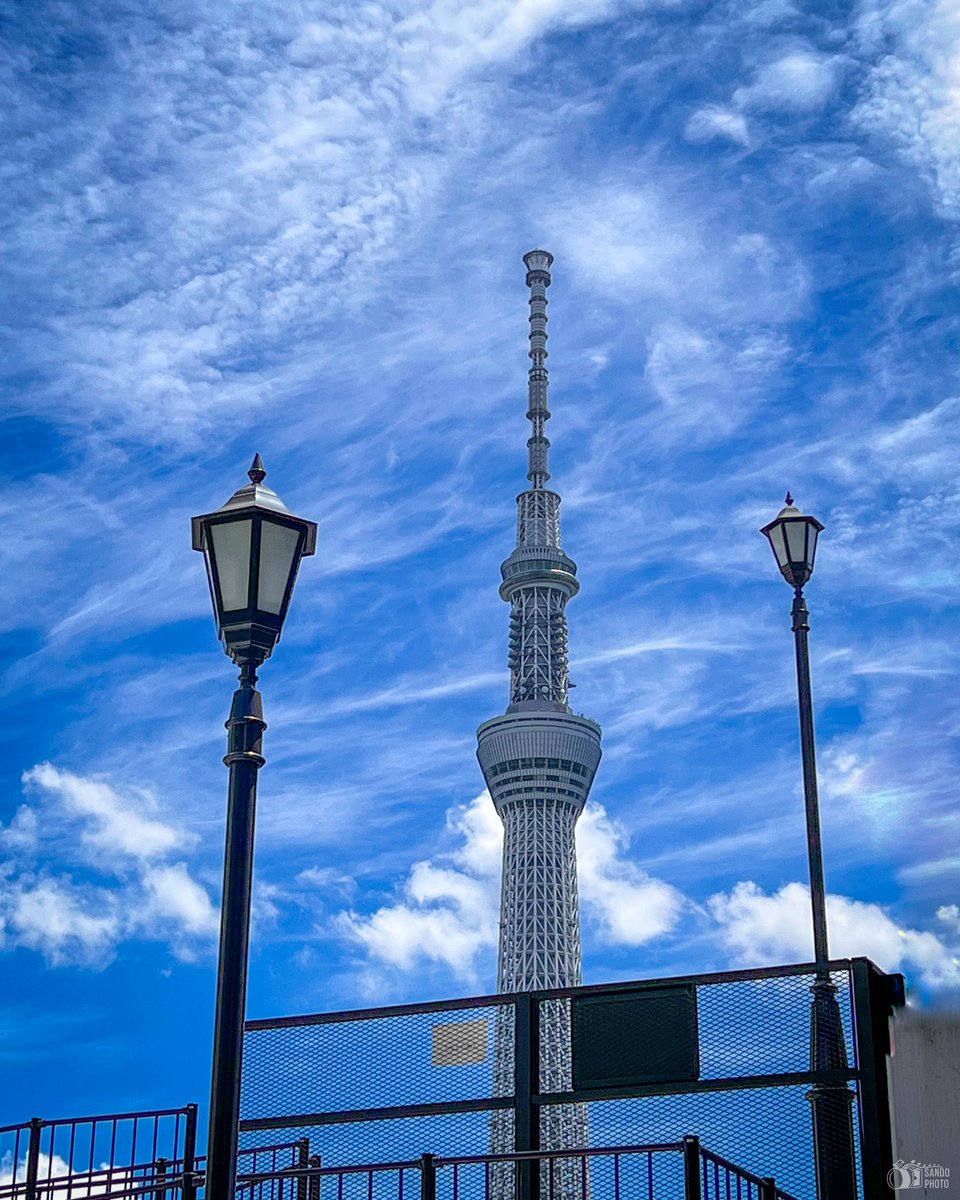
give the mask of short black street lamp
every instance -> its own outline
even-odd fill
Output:
[[[264,724],[261,697],[256,687],[258,668],[279,640],[302,557],[315,554],[317,525],[291,515],[275,492],[262,485],[266,473],[258,453],[249,472],[250,483],[237,491],[219,511],[192,519],[192,548],[204,553],[219,635],[225,651],[240,669],[240,685],[234,696],[227,728],[229,780],[210,1117],[205,1195],[210,1200],[235,1200],[243,1029],[245,1013],[257,779],[258,771],[265,761],[261,753]]]
[[[818,536],[824,527],[816,518],[800,513],[788,491],[784,509],[760,531],[768,538],[783,577],[794,590],[792,624],[795,640],[803,775],[816,976],[812,989],[810,1066],[812,1072],[846,1071],[848,1067],[841,1015],[829,969],[824,876],[815,752],[811,680],[808,643],[809,615],[802,589],[813,573]],[[818,1200],[855,1200],[857,1193],[852,1117],[853,1094],[843,1082],[815,1083],[807,1094],[812,1106]]]

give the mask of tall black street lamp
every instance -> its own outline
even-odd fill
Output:
[[[220,640],[241,673],[227,726],[229,779],[210,1116],[205,1196],[210,1200],[234,1200],[250,919],[257,776],[265,761],[260,751],[265,727],[256,671],[279,640],[302,557],[315,554],[317,525],[291,515],[276,493],[262,484],[266,474],[258,453],[248,474],[251,482],[237,491],[219,511],[192,519],[192,548],[204,553]]]
[[[793,589],[792,624],[795,640],[803,775],[816,976],[812,989],[810,1067],[813,1072],[845,1071],[848,1067],[840,1008],[829,969],[824,876],[819,811],[808,638],[810,617],[802,589],[813,573],[818,536],[824,527],[815,517],[802,514],[794,505],[792,496],[787,492],[786,506],[761,532],[768,538],[782,575]],[[856,1200],[857,1189],[852,1119],[853,1095],[844,1081],[816,1082],[807,1094],[812,1106],[818,1200]]]

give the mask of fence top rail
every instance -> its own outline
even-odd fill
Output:
[[[712,1163],[740,1177],[746,1182],[760,1187],[767,1183],[765,1179],[736,1164],[720,1155],[701,1146],[700,1151],[701,1157],[707,1162]],[[791,1194],[777,1187],[775,1193],[778,1200],[796,1200]]]
[[[145,1119],[179,1116],[185,1116],[193,1105],[187,1105],[180,1108],[161,1110],[152,1110],[47,1119],[37,1118],[16,1124],[0,1127],[0,1135],[22,1131],[28,1131],[35,1126],[43,1129],[84,1124],[98,1124],[122,1120]]]
[[[248,1032],[285,1028],[370,1020],[435,1012],[437,1013],[513,1004],[520,993],[499,993],[497,994],[369,1008],[246,1020],[244,1028]],[[814,962],[725,971],[716,973],[636,980],[558,989],[540,990],[529,993],[537,1000],[565,999],[581,995],[624,992],[640,988],[665,988],[683,985],[708,986],[816,974],[818,967]],[[832,972],[850,972],[855,963],[865,963],[876,972],[882,973],[868,958],[830,960],[826,967]]]
[[[700,1151],[701,1156],[705,1161],[716,1164],[724,1169],[735,1173],[747,1182],[760,1186],[766,1183],[765,1179],[736,1164],[720,1155],[701,1146]]]
[[[453,1011],[506,1005],[512,1003],[514,998],[512,993],[498,994],[379,1007],[287,1016],[283,1017],[250,1019],[245,1022],[245,1030],[249,1032],[269,1029],[321,1024],[360,1021],[425,1013]]]

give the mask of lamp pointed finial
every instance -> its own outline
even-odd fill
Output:
[[[248,476],[254,485],[261,483],[266,476],[261,456],[258,452],[254,458],[250,468],[248,472]]]
[[[793,496],[789,490],[786,492],[785,502],[787,506],[792,506],[794,502]]]

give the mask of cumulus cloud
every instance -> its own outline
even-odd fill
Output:
[[[595,922],[601,943],[630,947],[642,945],[674,929],[678,922],[685,903],[682,894],[672,886],[643,872],[628,856],[629,839],[623,826],[609,817],[601,805],[588,805],[577,826],[578,870],[581,896],[586,916]]]
[[[0,930],[4,931],[4,941],[11,946],[21,946],[41,952],[51,963],[80,962],[87,964],[101,963],[111,955],[120,932],[122,922],[116,897],[101,889],[78,889],[67,879],[42,878],[34,882],[16,879],[10,884],[0,881]]]
[[[750,880],[738,883],[729,893],[717,893],[708,900],[708,911],[718,924],[722,942],[738,963],[753,966],[771,962],[810,961],[813,953],[809,889],[799,882],[787,884],[769,895]],[[930,987],[960,985],[960,947],[951,948],[934,933],[901,928],[880,905],[832,895],[826,899],[831,952],[839,957],[867,956],[889,972],[909,965]]]
[[[143,888],[147,901],[137,915],[138,922],[146,929],[153,931],[168,922],[175,930],[210,938],[218,931],[218,915],[206,890],[191,877],[186,863],[179,863],[150,867],[143,875]]]
[[[192,877],[185,861],[164,862],[172,852],[191,847],[193,840],[182,828],[136,810],[158,808],[155,798],[140,789],[121,791],[108,784],[42,763],[23,773],[24,787],[40,795],[41,813],[29,805],[21,806],[10,825],[0,831],[0,846],[13,854],[0,862],[0,946],[10,949],[19,946],[38,951],[52,964],[106,965],[123,941],[137,938],[168,942],[177,958],[192,959],[200,948],[209,947],[218,927],[217,913],[206,890]],[[100,879],[76,882],[67,866],[73,854]]]
[[[143,789],[134,789],[124,797],[108,784],[79,776],[48,763],[42,763],[23,773],[22,782],[29,789],[40,788],[59,801],[60,814],[69,817],[78,817],[82,823],[81,842],[97,860],[105,853],[148,859],[162,856],[184,845],[188,838],[183,830],[145,815],[144,811],[155,807],[155,799]]]
[[[496,947],[503,827],[486,791],[469,804],[449,810],[446,829],[458,843],[449,853],[415,864],[401,888],[400,899],[369,914],[344,913],[337,919],[340,931],[373,958],[405,970],[424,960],[446,965],[462,980],[475,983],[479,958]],[[645,874],[624,856],[628,843],[623,828],[609,819],[602,807],[589,804],[577,826],[579,888],[585,917],[601,944],[638,946],[671,930],[678,921],[683,901],[677,890]]]

